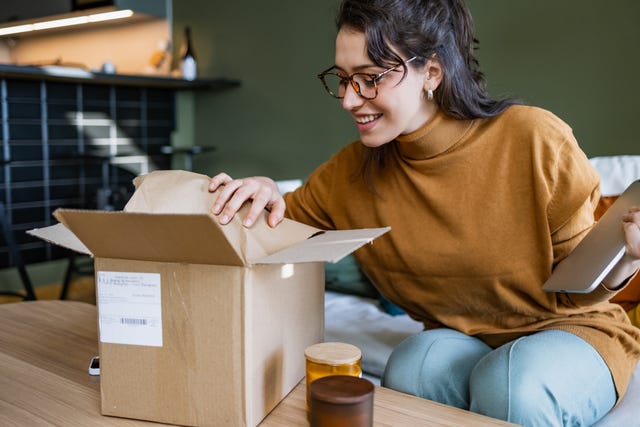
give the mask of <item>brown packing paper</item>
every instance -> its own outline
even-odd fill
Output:
[[[167,213],[210,214],[218,192],[212,193],[208,191],[209,177],[199,174],[182,171],[157,171],[146,175],[138,177],[134,180],[136,191],[125,207],[123,211],[150,213]],[[246,260],[254,260],[278,251],[305,240],[320,230],[297,222],[286,219],[276,228],[272,228],[267,224],[266,213],[259,217],[251,229],[244,228],[241,222],[248,212],[250,206],[246,203],[232,220],[233,226],[221,228],[229,241],[237,244],[236,250],[246,255]]]

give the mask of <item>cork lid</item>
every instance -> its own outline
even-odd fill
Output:
[[[316,401],[345,405],[361,403],[371,398],[374,392],[374,385],[369,381],[359,377],[340,375],[334,375],[321,378],[312,382],[310,386],[310,398],[311,402]]]
[[[321,364],[334,365],[352,364],[361,359],[361,352],[359,348],[351,344],[335,342],[325,342],[312,345],[306,348],[304,353],[306,359],[312,362]]]

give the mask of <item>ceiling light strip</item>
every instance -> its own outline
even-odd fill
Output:
[[[8,35],[40,30],[64,27],[68,26],[99,22],[110,20],[121,19],[131,17],[134,13],[131,9],[118,11],[99,13],[90,15],[59,19],[48,21],[38,22],[31,24],[18,25],[4,28],[0,28],[0,36]]]

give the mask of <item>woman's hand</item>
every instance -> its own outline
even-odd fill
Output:
[[[630,209],[628,213],[623,216],[623,224],[626,243],[626,254],[636,260],[637,263],[640,263],[640,207],[634,207]]]
[[[606,287],[614,290],[621,285],[640,268],[640,207],[633,207],[622,217],[624,233],[626,242],[626,249],[625,254],[603,281]]]
[[[209,186],[209,191],[213,192],[222,187],[213,207],[213,213],[220,216],[219,220],[221,224],[227,224],[247,200],[252,200],[251,208],[243,221],[244,226],[251,227],[265,208],[270,211],[267,219],[269,226],[274,227],[283,220],[286,205],[283,198],[278,189],[276,184],[272,179],[265,177],[252,177],[234,180],[224,172],[212,177]]]

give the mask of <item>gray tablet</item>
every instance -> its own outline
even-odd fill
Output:
[[[566,258],[557,265],[552,274],[543,286],[543,290],[551,292],[566,292],[587,293],[594,290],[625,253],[625,241],[621,218],[631,207],[636,206],[640,207],[640,179],[631,184],[609,208],[583,239]]]

